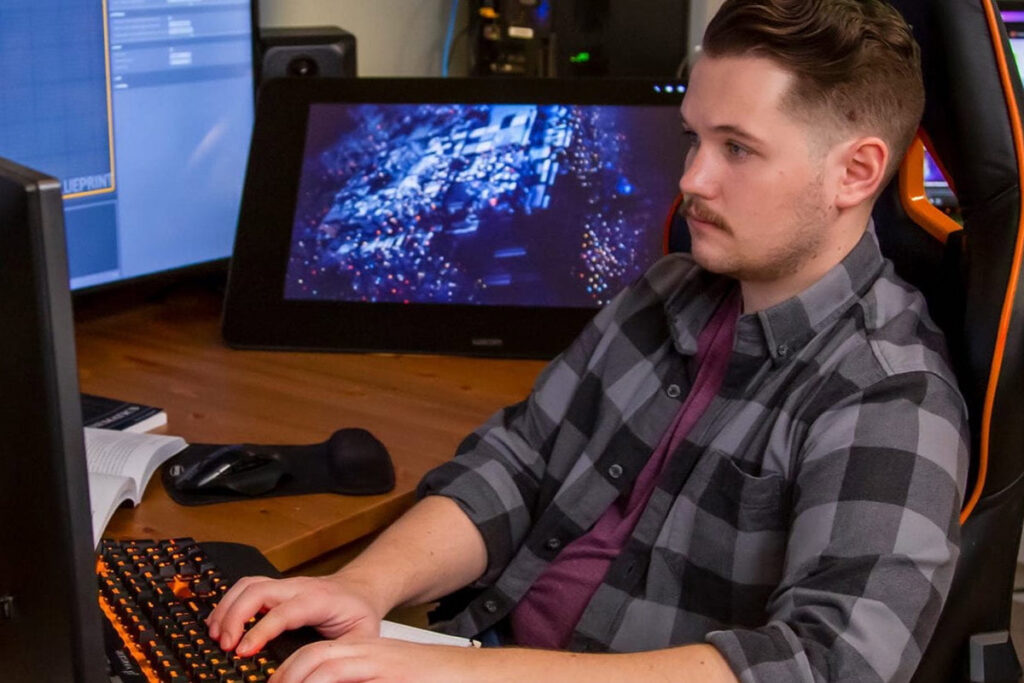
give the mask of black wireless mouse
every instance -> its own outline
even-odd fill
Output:
[[[285,473],[285,469],[279,459],[273,453],[259,452],[246,445],[236,444],[219,447],[186,468],[174,477],[174,485],[183,491],[202,491],[212,489],[226,489],[247,495],[260,495],[273,489]]]

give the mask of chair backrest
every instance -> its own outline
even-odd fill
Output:
[[[881,246],[903,277],[920,287],[928,299],[931,313],[946,332],[961,386],[970,411],[973,457],[967,498],[963,509],[961,554],[949,599],[915,680],[932,681],[963,677],[970,637],[1009,629],[1012,591],[1024,506],[1024,290],[1021,286],[1021,265],[1024,236],[1022,227],[1023,143],[1019,103],[1024,102],[1019,75],[994,0],[893,0],[912,27],[921,48],[927,102],[920,136],[935,155],[957,196],[963,219],[963,231],[945,231],[941,219],[920,209],[923,187],[917,183],[923,165],[917,153],[908,154],[898,181],[889,188],[875,210]]]
[[[962,549],[950,595],[914,681],[928,682],[966,678],[967,644],[973,635],[1008,630],[1013,582],[1024,511],[1024,291],[1021,268],[1024,234],[1022,203],[1024,144],[1019,106],[1024,100],[1019,75],[994,0],[890,0],[904,14],[920,45],[927,103],[918,140],[905,159],[900,173],[880,197],[874,213],[881,248],[901,276],[923,291],[933,317],[946,333],[958,378],[969,408],[972,434],[972,465],[962,516]],[[923,143],[934,154],[955,193],[962,213],[962,227],[930,205],[923,194]],[[688,250],[689,238],[676,203],[666,224],[665,246],[668,251]]]

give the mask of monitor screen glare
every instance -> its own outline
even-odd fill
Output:
[[[3,8],[0,24],[0,154],[59,178],[62,184],[72,288],[80,289],[227,257],[231,252],[253,118],[252,13],[249,0],[35,0]]]

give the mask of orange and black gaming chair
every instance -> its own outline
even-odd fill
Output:
[[[880,197],[874,216],[883,253],[894,262],[897,272],[924,292],[932,316],[946,333],[963,394],[969,406],[972,435],[972,466],[962,516],[962,547],[950,595],[915,678],[915,683],[946,681],[1020,681],[1021,669],[1008,635],[1014,577],[1024,511],[1024,289],[1022,285],[1024,150],[1020,112],[1024,100],[1017,70],[994,0],[890,0],[905,16],[921,46],[927,104],[919,137],[905,159],[900,174]],[[924,192],[922,140],[939,163],[958,200],[962,214],[963,227],[929,204]],[[674,211],[666,228],[666,249],[688,250],[686,226]]]

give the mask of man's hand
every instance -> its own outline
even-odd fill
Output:
[[[470,675],[481,652],[475,649],[441,645],[426,645],[382,638],[362,638],[348,636],[338,640],[322,641],[305,646],[291,655],[270,679],[270,683],[354,683],[366,681],[384,682],[454,683],[479,680]]]
[[[332,639],[347,635],[365,638],[378,638],[382,617],[355,585],[347,582],[340,576],[330,577],[301,577],[277,580],[264,577],[245,577],[229,590],[207,620],[209,633],[226,652],[236,648],[239,655],[248,656],[261,650],[267,642],[286,630],[291,630],[305,626],[314,626],[324,637]],[[260,612],[265,615],[243,636],[245,622]]]
[[[207,621],[210,634],[226,650],[234,649],[245,656],[255,653],[282,631],[313,625],[328,639],[349,635],[365,638],[378,638],[381,618],[394,606],[429,602],[470,583],[484,572],[487,561],[486,549],[479,531],[457,504],[446,498],[431,496],[421,501],[379,536],[359,557],[329,577],[301,577],[277,580],[261,577],[246,577],[230,589]],[[265,615],[243,638],[244,624],[260,612]]]

